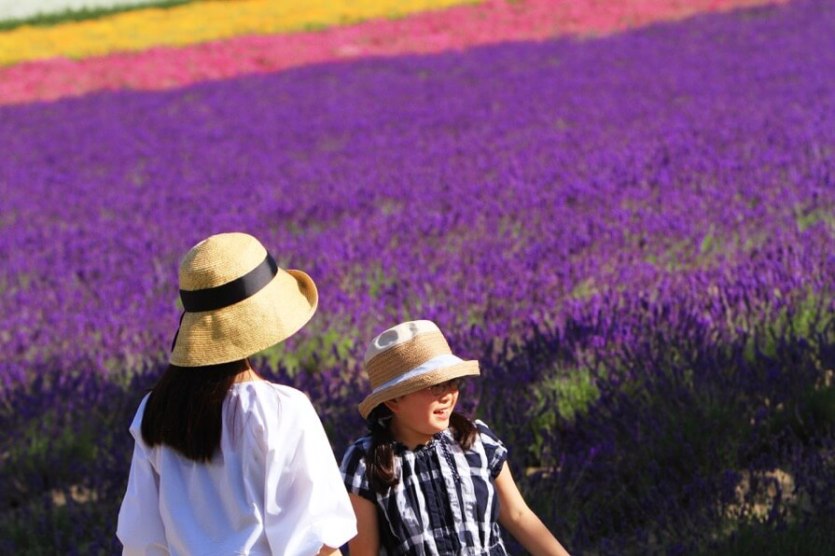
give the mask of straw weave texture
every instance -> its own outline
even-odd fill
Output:
[[[450,366],[440,368],[414,378],[390,388],[369,395],[358,406],[359,411],[363,418],[367,418],[373,409],[379,404],[392,399],[419,391],[430,386],[448,381],[452,379],[467,376],[474,376],[480,374],[478,362],[474,360],[469,360]]]
[[[200,290],[219,286],[232,281],[250,272],[262,262],[267,255],[267,251],[260,242],[245,234],[221,234],[226,237],[222,241],[211,241],[215,236],[202,241],[193,247],[186,255],[180,265],[179,277],[180,289],[187,290]]]
[[[298,270],[284,270],[279,268],[274,278],[260,290],[246,299],[216,310],[184,313],[175,345],[169,359],[172,364],[187,367],[195,367],[218,364],[243,359],[282,341],[298,331],[315,313],[318,303],[318,293],[314,281],[305,273]],[[261,263],[268,252],[254,237],[239,232],[213,236],[196,245],[184,258],[180,268],[180,290],[201,290],[219,286],[245,275]]]
[[[418,368],[437,357],[447,355],[453,355],[448,343],[440,330],[434,322],[426,320],[420,320],[401,323],[383,332],[374,338],[367,349],[365,359],[365,369],[372,387],[372,392],[357,407],[364,419],[380,403],[459,377],[480,374],[478,361],[463,361],[456,357],[459,362],[450,364],[445,358],[429,365],[425,371],[421,369],[422,373],[376,392],[373,391],[388,383]],[[432,369],[432,364],[442,364],[446,366]]]
[[[439,355],[452,354],[451,350],[446,340],[440,332],[430,332],[417,335],[411,339],[393,346],[375,355],[366,365],[366,370],[373,389]]]

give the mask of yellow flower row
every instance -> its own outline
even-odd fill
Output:
[[[446,8],[456,5],[478,3],[479,0],[229,0],[198,2],[167,9],[152,8],[120,13],[105,18],[67,23],[51,27],[23,26],[0,34],[0,66],[32,60],[63,56],[73,58],[101,55],[121,51],[138,51],[154,46],[179,46],[245,35],[295,32],[354,23],[368,19],[402,17],[421,11]]]

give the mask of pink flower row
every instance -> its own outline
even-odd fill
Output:
[[[79,60],[59,58],[24,63],[0,70],[0,104],[13,104],[81,95],[95,91],[124,89],[159,90],[179,87],[206,80],[221,79],[244,74],[276,71],[313,63],[348,59],[364,56],[386,56],[410,53],[430,53],[504,41],[539,40],[566,34],[603,34],[660,21],[680,18],[702,12],[781,2],[786,0],[583,0],[524,0],[520,2],[489,0],[482,4],[457,7],[437,12],[428,12],[397,20],[378,20],[316,32],[263,36],[248,36],[178,48],[159,47],[136,53],[121,53]]]

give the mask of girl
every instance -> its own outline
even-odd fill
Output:
[[[119,512],[117,534],[127,555],[231,555],[299,555],[332,554],[357,532],[355,519],[325,432],[308,398],[298,390],[261,379],[249,364],[249,356],[291,336],[313,316],[319,300],[314,282],[302,271],[280,269],[258,240],[244,233],[213,235],[190,249],[179,268],[180,294],[185,312],[175,339],[167,371],[141,403],[129,430],[136,441],[127,489]]]
[[[386,554],[436,555],[440,554],[507,555],[498,524],[502,525],[533,555],[568,555],[566,551],[525,503],[506,465],[507,452],[500,440],[480,420],[473,423],[454,411],[462,377],[479,374],[478,361],[465,361],[452,354],[445,338],[433,322],[422,320],[399,324],[375,337],[365,354],[364,365],[373,390],[359,406],[360,413],[368,422],[371,432],[350,445],[342,461],[341,470],[358,522],[358,534],[349,544],[351,556]]]

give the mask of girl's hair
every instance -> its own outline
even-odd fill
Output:
[[[168,445],[190,459],[199,462],[209,462],[220,445],[222,426],[222,407],[226,395],[239,373],[250,368],[248,360],[244,359],[228,363],[198,367],[182,367],[170,365],[153,388],[146,404],[141,426],[142,439],[150,446],[161,444]]]
[[[369,452],[366,456],[366,471],[372,491],[383,493],[398,483],[399,479],[395,472],[394,459],[394,439],[390,430],[392,411],[384,404],[380,404],[369,414],[368,423],[372,438],[371,446]],[[469,449],[474,442],[478,433],[474,423],[463,415],[453,411],[450,417],[450,425],[454,438],[464,450]]]

